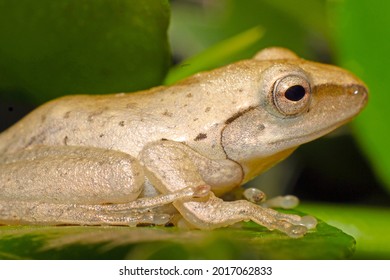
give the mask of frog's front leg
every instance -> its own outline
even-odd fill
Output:
[[[173,203],[184,218],[191,224],[198,228],[210,229],[227,226],[240,221],[251,220],[272,230],[276,229],[285,233],[292,237],[299,237],[305,234],[309,228],[313,227],[315,223],[311,217],[301,217],[297,215],[282,214],[272,209],[262,207],[248,201],[243,200],[227,202],[217,197],[211,192],[208,196],[198,199],[194,198],[177,200]],[[219,173],[215,167],[220,165],[223,174],[242,172],[241,168],[238,168],[236,163],[228,160],[215,161],[206,159],[183,144],[169,141],[164,141],[147,145],[141,153],[141,160],[144,166],[146,175],[156,188],[163,193],[167,193],[191,186],[200,186],[210,183],[203,178],[216,178],[220,177],[222,181],[224,177],[217,174],[211,176],[208,172],[207,166],[213,166],[212,171]],[[230,174],[231,178],[235,178],[242,177],[242,174]]]
[[[144,176],[143,169],[136,159],[125,153],[115,151],[96,148],[65,146],[43,146],[0,156],[0,222],[8,224],[110,224],[135,225],[142,223],[164,224],[169,221],[170,215],[164,212],[154,211],[155,207],[165,205],[183,197],[202,196],[208,193],[208,189],[204,187],[182,189],[168,194],[145,198],[138,198],[144,182]]]

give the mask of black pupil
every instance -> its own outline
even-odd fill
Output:
[[[292,86],[286,90],[285,95],[286,98],[291,101],[298,101],[304,98],[306,92],[304,88],[305,87],[303,87],[299,85],[295,85],[293,86]]]

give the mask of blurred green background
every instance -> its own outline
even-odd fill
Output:
[[[368,84],[370,91],[369,105],[353,123],[320,140],[304,145],[290,158],[251,183],[271,196],[286,192],[298,195],[303,201],[301,210],[313,214],[353,236],[358,241],[354,258],[390,258],[390,118],[386,115],[390,100],[385,84],[390,78],[389,64],[390,18],[386,14],[390,9],[390,2],[359,0],[185,0],[168,1],[156,0],[56,0],[18,1],[0,0],[0,131],[6,128],[36,106],[48,100],[65,94],[126,92],[148,88],[164,83],[169,84],[198,71],[209,69],[251,56],[263,47],[280,46],[288,48],[307,59],[340,65],[352,71]]]

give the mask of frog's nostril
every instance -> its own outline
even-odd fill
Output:
[[[350,88],[350,90],[351,94],[356,95],[364,96],[368,95],[368,91],[367,88],[361,85],[352,85]]]
[[[368,99],[368,90],[365,86],[361,85],[351,85],[348,90],[349,94],[361,100],[363,106],[367,103]]]

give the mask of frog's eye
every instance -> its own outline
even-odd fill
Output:
[[[290,75],[282,78],[276,81],[274,85],[273,92],[273,102],[279,111],[284,115],[292,116],[300,114],[304,112],[308,109],[310,103],[311,95],[311,90],[310,85],[306,78],[296,75]]]

